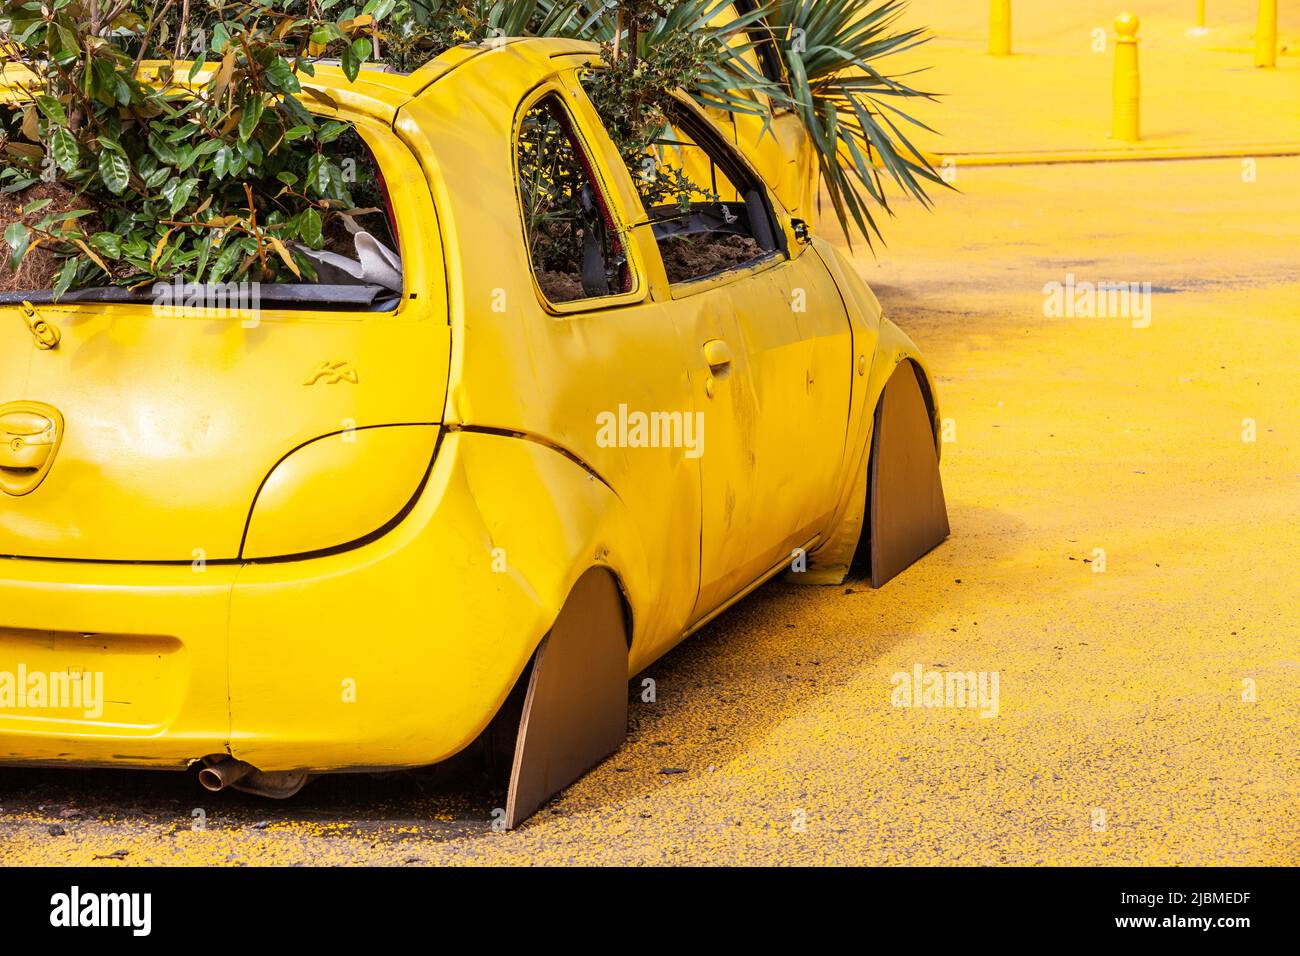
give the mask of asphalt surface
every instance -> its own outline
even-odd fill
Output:
[[[958,188],[931,213],[904,204],[877,256],[858,248],[858,261],[891,316],[913,335],[936,369],[948,431],[943,469],[954,535],[935,553],[878,592],[858,579],[830,589],[774,581],[643,674],[655,681],[656,701],[644,703],[632,684],[632,732],[624,749],[510,834],[491,827],[503,795],[473,777],[446,782],[424,774],[320,779],[287,803],[203,791],[185,774],[0,769],[0,864],[471,864],[516,863],[1294,864],[1300,861],[1300,435],[1299,159],[1263,159],[1247,183],[1239,160],[959,170]],[[1047,317],[1044,286],[1073,281],[1151,283],[1149,326],[1116,316]],[[896,707],[896,674],[937,671],[998,675],[998,707]]]

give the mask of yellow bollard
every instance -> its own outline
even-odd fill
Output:
[[[1276,66],[1277,30],[1277,0],[1260,0],[1255,37],[1255,53],[1254,66],[1261,68],[1272,68]]]
[[[1117,35],[1113,90],[1112,138],[1133,142],[1140,140],[1140,85],[1137,32],[1140,18],[1126,11],[1116,18],[1115,27]]]
[[[1011,56],[1011,0],[991,0],[990,11],[990,21],[989,54],[996,56]]]

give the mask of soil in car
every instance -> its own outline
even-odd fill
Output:
[[[763,250],[753,238],[734,234],[696,234],[680,237],[669,237],[659,243],[669,281],[673,283],[688,281],[719,272],[753,261],[763,256]]]
[[[736,267],[760,258],[764,251],[752,237],[730,234],[700,234],[666,239],[659,243],[669,280],[673,283],[688,281]],[[581,279],[581,268],[576,256],[562,254],[571,250],[562,247],[547,247],[548,255],[538,256],[540,249],[534,249],[535,261],[541,261],[537,273],[538,284],[548,301],[558,304],[586,298]]]
[[[543,293],[551,303],[561,303],[579,300],[586,297],[579,272],[557,271],[542,269],[537,274],[538,283]]]
[[[563,221],[549,223],[547,230],[539,230],[534,234],[532,254],[535,263],[538,285],[549,302],[562,303],[578,300],[587,297],[582,281],[583,230]]]
[[[19,221],[30,228],[46,217],[81,209],[94,208],[86,199],[61,184],[41,182],[30,186],[18,192],[0,194],[0,234],[12,224]],[[11,266],[11,251],[7,245],[0,246],[0,291],[50,290],[62,263],[46,245],[39,245],[27,252],[16,271]],[[100,230],[98,217],[93,213],[79,219],[76,224],[88,235]],[[51,201],[34,212],[23,214],[20,210],[44,199]]]

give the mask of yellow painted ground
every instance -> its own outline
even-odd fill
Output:
[[[877,593],[860,582],[826,590],[773,583],[653,668],[657,703],[635,702],[628,746],[516,833],[493,833],[488,816],[500,795],[409,777],[320,780],[289,804],[204,794],[182,775],[3,770],[0,775],[0,864],[19,864],[845,863],[1300,864],[1300,158],[1261,160],[1256,183],[1243,183],[1238,161],[965,169],[934,215],[904,206],[879,260],[859,259],[888,309],[930,356],[957,439],[945,446],[944,470],[954,536],[933,555]],[[998,672],[1001,714],[892,708],[891,675],[914,668]],[[1145,329],[1119,318],[1045,319],[1044,284],[1075,280],[1152,282],[1152,323]],[[1256,441],[1242,441],[1243,419],[1256,421]],[[207,831],[191,832],[196,807],[206,814]],[[1254,681],[1257,701],[1242,701],[1245,680]]]
[[[1194,35],[1196,0],[1013,0],[1013,57],[988,57],[989,4],[983,0],[913,0],[903,23],[931,28],[932,41],[881,63],[891,75],[923,70],[909,78],[914,86],[940,95],[940,102],[905,101],[900,107],[933,126],[941,135],[917,131],[914,141],[921,150],[960,156],[1029,151],[1108,150],[1137,153],[1150,148],[1300,146],[1300,4],[1280,3],[1278,68],[1263,71],[1252,67],[1257,0],[1208,0],[1207,33]],[[1143,140],[1136,148],[1110,140],[1115,16],[1126,9],[1139,16]],[[1103,30],[1104,50],[1094,51],[1097,29]]]

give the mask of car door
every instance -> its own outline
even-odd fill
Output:
[[[674,124],[672,152],[696,178],[705,178],[720,203],[700,203],[702,215],[717,205],[723,230],[743,225],[761,248],[754,258],[703,275],[673,274],[672,232],[663,230],[659,245],[670,284],[670,309],[680,336],[696,405],[703,415],[705,442],[700,461],[702,517],[700,590],[693,616],[698,621],[790,559],[795,549],[812,545],[834,505],[848,418],[852,344],[847,314],[835,284],[817,254],[796,241],[794,247],[760,178],[707,120],[684,102]]]
[[[850,397],[852,339],[839,293],[816,254],[808,251],[795,259],[781,260],[728,276],[724,284],[692,293],[687,289],[673,304],[676,322],[684,331],[684,349],[697,408],[703,410],[705,443],[700,462],[702,515],[701,584],[695,619],[705,616],[777,566],[792,563],[796,550],[815,546],[836,503],[844,453]]]

